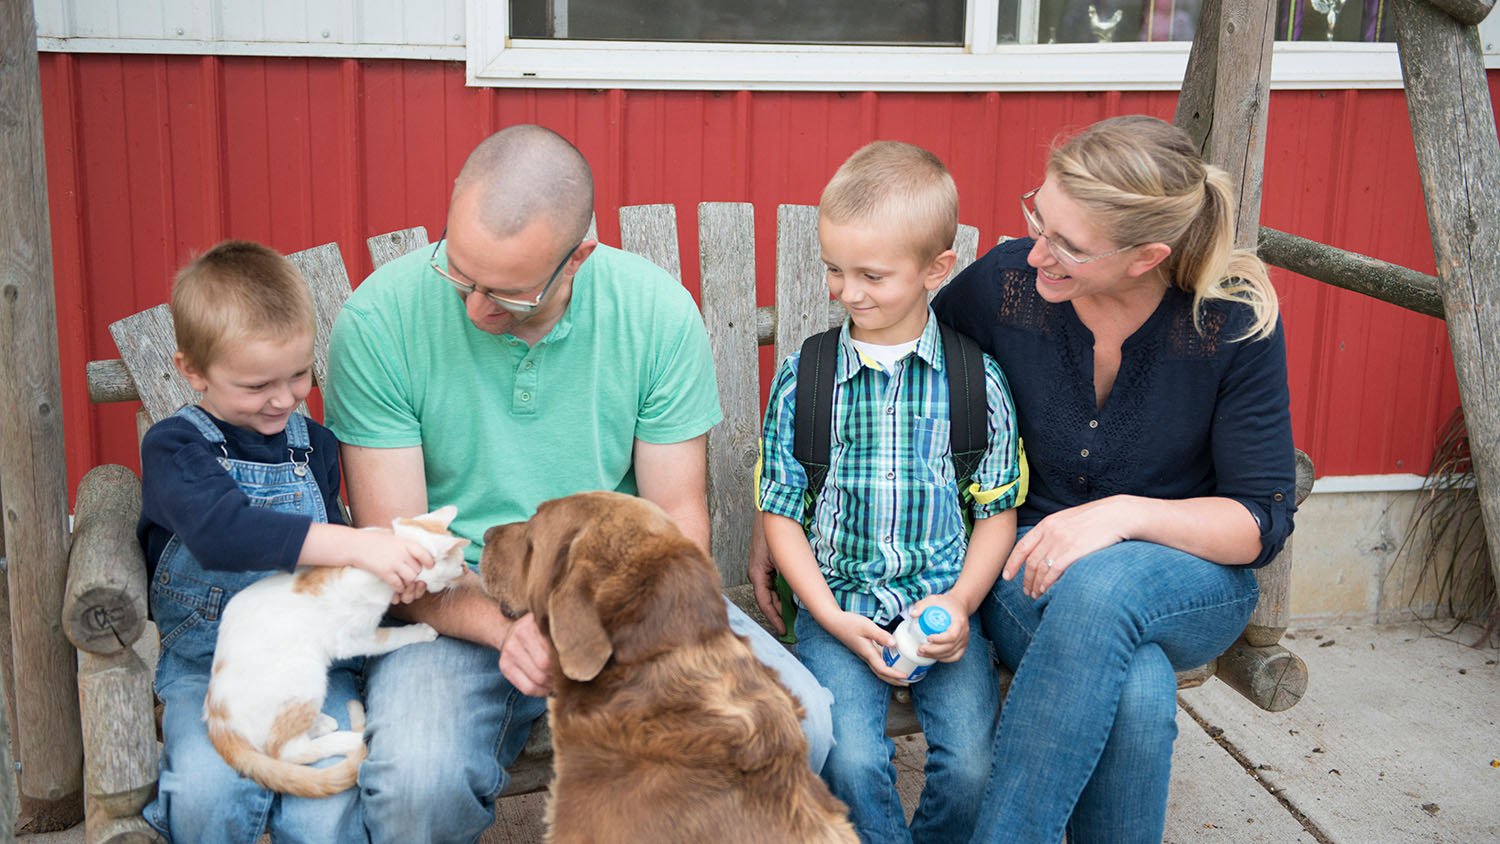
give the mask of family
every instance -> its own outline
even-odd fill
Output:
[[[1094,124],[1053,147],[1040,185],[1019,196],[1029,238],[1004,241],[952,279],[958,194],[942,161],[909,143],[872,142],[839,167],[820,198],[818,235],[829,289],[849,316],[832,334],[831,457],[812,473],[795,445],[805,352],[783,361],[772,383],[761,443],[750,576],[771,625],[793,619],[797,656],[728,601],[729,622],[800,703],[809,757],[866,842],[1160,842],[1176,725],[1175,670],[1202,665],[1236,639],[1258,599],[1253,569],[1270,561],[1292,530],[1294,475],[1284,342],[1275,293],[1258,258],[1233,246],[1235,200],[1225,173],[1204,163],[1185,134],[1156,118],[1125,116]],[[339,315],[330,340],[324,428],[295,411],[310,391],[315,322],[305,287],[287,260],[256,243],[223,242],[180,271],[172,295],[178,367],[202,399],[153,427],[142,443],[142,541],[163,648],[156,679],[165,742],[158,791],[144,816],[168,840],[254,842],[473,842],[490,826],[511,765],[545,708],[553,649],[531,615],[509,619],[469,573],[445,593],[428,595],[418,575],[435,560],[411,538],[359,529],[453,504],[471,568],[489,526],[527,520],[542,502],[586,490],[621,490],[660,505],[688,538],[708,548],[706,433],[722,419],[707,334],[691,295],[655,264],[586,237],[594,204],[591,168],[572,144],[542,126],[512,126],[479,143],[459,172],[438,244],[391,261],[359,285]],[[438,639],[333,665],[322,712],[347,731],[351,701],[364,701],[368,750],[355,788],[323,799],[275,794],[240,776],[220,758],[202,723],[220,607],[250,582],[300,566],[359,566],[396,589],[386,624],[430,624]],[[953,620],[921,648],[938,663],[910,691],[928,743],[925,790],[909,826],[902,812],[885,721],[891,686],[907,683],[882,657],[898,623],[936,606]],[[957,395],[949,328],[983,350],[984,445],[969,466],[954,460]],[[993,659],[1015,671],[1002,711]],[[771,580],[779,572],[795,605],[783,606]]]

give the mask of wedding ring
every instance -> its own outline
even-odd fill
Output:
[[[1043,565],[1049,570],[1054,567],[1054,563],[1053,559],[1049,558],[1045,558],[1043,561]]]

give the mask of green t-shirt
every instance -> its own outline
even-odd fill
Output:
[[[375,448],[422,447],[429,505],[457,505],[454,532],[473,541],[466,556],[477,562],[483,532],[492,525],[527,519],[543,501],[587,490],[637,491],[631,466],[634,440],[666,445],[700,436],[722,419],[712,359],[702,318],[689,294],[663,270],[639,256],[600,245],[574,277],[572,297],[562,319],[533,347],[509,335],[495,336],[479,330],[467,318],[462,299],[428,265],[428,252],[420,250],[382,266],[357,288],[338,316],[330,341],[329,389],[325,391],[326,421],[342,443]]]

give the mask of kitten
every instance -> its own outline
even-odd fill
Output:
[[[229,601],[222,616],[204,713],[211,742],[230,766],[262,786],[278,792],[309,797],[325,797],[352,787],[367,751],[363,741],[364,711],[359,701],[349,701],[351,730],[338,730],[335,719],[322,713],[330,665],[340,658],[387,653],[405,645],[435,640],[437,632],[425,623],[390,628],[379,626],[396,590],[385,582],[359,568],[299,567],[294,573],[269,576],[242,590]],[[442,590],[466,571],[461,551],[470,542],[446,531],[457,510],[451,505],[419,517],[394,519],[395,534],[416,540],[430,551],[436,563],[418,575],[432,593]],[[346,758],[326,768],[312,768],[313,763],[336,754]]]

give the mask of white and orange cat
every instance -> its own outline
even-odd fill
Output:
[[[351,730],[338,730],[336,719],[322,713],[329,668],[337,659],[386,653],[408,644],[435,640],[437,632],[423,623],[397,627],[379,626],[396,590],[390,585],[360,568],[303,567],[290,574],[271,575],[245,588],[228,602],[221,620],[204,713],[211,742],[231,767],[264,787],[282,793],[311,797],[329,796],[353,786],[365,755],[363,706],[353,699],[349,703]],[[449,505],[424,516],[394,519],[392,531],[423,544],[436,562],[418,575],[430,592],[442,591],[465,571],[462,549],[470,543],[447,532],[457,508]],[[346,758],[324,769],[310,766],[336,754]]]

